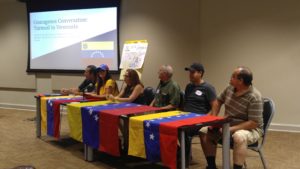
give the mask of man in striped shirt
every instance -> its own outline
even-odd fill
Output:
[[[226,88],[223,92],[218,98],[218,109],[212,114],[218,115],[223,104],[225,105],[225,117],[229,117],[233,119],[230,127],[230,131],[232,135],[233,145],[234,143],[233,151],[234,169],[241,169],[245,161],[246,156],[247,152],[247,145],[252,144],[259,140],[262,135],[263,131],[263,121],[262,117],[263,107],[263,103],[262,98],[260,92],[256,88],[252,86],[252,80],[253,78],[252,73],[249,68],[243,67],[242,66],[235,69],[231,77],[230,82],[230,86]],[[221,138],[222,130],[209,128],[206,135],[201,136],[203,146],[203,150],[208,164],[207,169],[216,169],[215,159],[216,153],[216,145],[217,139]]]

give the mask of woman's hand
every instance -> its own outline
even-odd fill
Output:
[[[108,100],[115,101],[115,97],[111,94],[110,94],[108,95],[107,95],[106,99]]]

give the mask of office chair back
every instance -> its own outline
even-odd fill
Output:
[[[264,121],[263,128],[264,132],[262,141],[260,146],[262,146],[264,144],[267,131],[269,127],[275,113],[275,106],[273,100],[268,98],[263,98],[264,105],[263,106],[263,123]]]
[[[180,102],[178,108],[181,110],[185,109],[184,108],[184,95],[185,95],[184,91],[180,91]]]
[[[154,99],[155,93],[154,89],[151,87],[146,87],[144,90],[144,94],[143,92],[144,95],[145,105],[150,105],[153,99]]]

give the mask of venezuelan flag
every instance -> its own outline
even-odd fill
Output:
[[[144,121],[146,120],[150,120],[158,118],[168,117],[171,116],[175,116],[181,114],[181,112],[179,111],[168,111],[170,112],[165,112],[161,113],[151,114],[139,116],[131,117],[129,123],[129,140],[128,155],[137,156],[137,157],[146,158],[146,154],[144,138]]]
[[[46,133],[47,131],[47,101],[53,99],[71,98],[75,96],[47,96],[45,97],[41,97],[41,106],[40,104],[41,110],[41,128],[43,133]]]
[[[47,135],[52,136],[58,139],[60,135],[59,131],[60,127],[60,105],[64,103],[77,102],[83,100],[83,97],[81,96],[77,96],[79,97],[61,98],[49,99],[47,102]]]
[[[118,133],[120,118],[121,115],[135,115],[147,113],[153,113],[158,110],[162,110],[160,108],[142,105],[137,105],[139,106],[131,107],[126,107],[118,109],[108,110],[102,110],[99,116],[100,118],[100,128],[99,132],[101,137],[100,138],[100,148],[99,146],[100,151],[102,151],[115,156],[120,156],[120,151],[119,147],[120,143]],[[128,125],[126,121],[121,129],[122,133],[125,134],[124,137],[124,141],[126,140],[127,142],[127,134],[128,128],[127,130]]]
[[[162,114],[152,118],[151,116],[145,117],[143,116],[135,117],[131,120],[132,124],[130,124],[131,128],[130,135],[132,137],[129,141],[129,155],[132,155],[145,158],[153,162],[162,161],[164,165],[165,165],[172,169],[177,169],[177,153],[178,133],[178,129],[183,126],[188,126],[198,124],[211,122],[215,122],[224,119],[219,117],[207,115],[202,115],[194,113],[181,112],[177,111],[177,114],[170,114],[170,112],[159,113]],[[134,141],[132,138],[133,138],[139,141]]]
[[[76,103],[72,103],[67,105],[67,114],[70,130],[70,136],[74,139],[78,141],[82,142],[82,123],[81,108],[83,107],[92,106],[96,106],[103,105],[111,103],[111,101],[98,101],[96,102],[92,102]]]
[[[99,149],[100,140],[99,127],[99,113],[101,113],[101,111],[106,110],[118,109],[126,107],[132,107],[139,106],[138,104],[130,103],[119,103],[117,104],[107,104],[98,106],[94,106],[82,107],[81,109],[82,125],[82,129],[83,143],[88,145],[94,148],[95,149]],[[104,129],[107,130],[111,130],[108,128]]]
[[[158,162],[161,161],[160,136],[160,132],[159,130],[160,124],[173,121],[201,116],[204,116],[202,115],[201,115],[193,113],[184,113],[184,112],[178,115],[161,118],[158,118],[150,120],[145,120],[144,123],[144,138],[145,142],[146,154],[147,160],[154,162]]]

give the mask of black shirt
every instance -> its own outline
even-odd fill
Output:
[[[211,107],[210,102],[216,99],[216,92],[213,86],[208,83],[204,82],[199,85],[189,84],[186,86],[184,100],[184,111],[202,114],[207,114],[211,109]]]
[[[86,92],[93,92],[95,89],[95,82],[94,82],[91,80],[86,79],[78,86],[79,92],[83,92],[86,88]],[[93,84],[90,86],[88,85]]]
[[[128,85],[125,89],[124,93],[122,97],[123,98],[129,98],[133,91],[134,87],[129,86]],[[144,102],[144,98],[143,94],[141,94],[133,101],[131,102],[133,103],[140,104],[144,104],[145,100]]]

